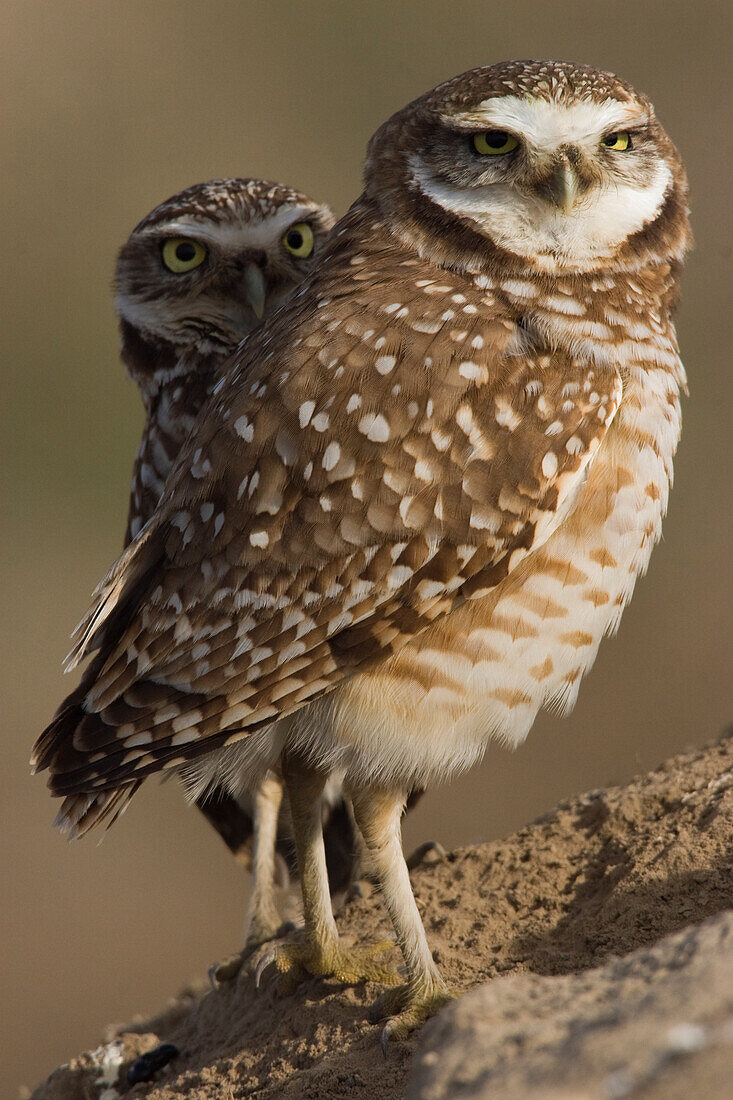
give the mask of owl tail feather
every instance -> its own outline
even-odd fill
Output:
[[[140,782],[135,782],[113,790],[102,791],[94,794],[77,794],[66,796],[54,822],[57,827],[71,839],[80,838],[96,826],[101,825],[108,829],[126,809],[130,800],[140,786]]]
[[[86,757],[74,748],[73,737],[84,715],[81,703],[103,660],[103,655],[99,655],[89,667],[77,688],[61,706],[51,722],[38,739],[34,747],[31,763],[34,772],[51,769],[49,785],[53,794],[62,794],[64,775]],[[64,799],[54,824],[72,839],[82,836],[95,826],[102,824],[107,828],[119,817],[143,780],[134,780],[121,786],[105,790],[90,790],[70,793]]]

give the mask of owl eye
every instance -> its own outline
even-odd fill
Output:
[[[293,224],[282,237],[282,242],[286,249],[294,256],[298,258],[306,258],[312,253],[314,246],[314,235],[311,225],[306,222]]]
[[[486,132],[473,135],[472,140],[473,147],[479,154],[496,156],[506,154],[516,149],[519,145],[519,140],[507,132],[499,130],[491,130]]]
[[[193,270],[201,265],[207,256],[207,249],[200,243],[189,239],[181,238],[171,238],[164,242],[162,248],[162,259],[164,264],[172,273],[185,273]]]
[[[605,136],[602,140],[602,145],[615,151],[626,151],[633,148],[630,134],[624,130],[617,132],[613,132]]]

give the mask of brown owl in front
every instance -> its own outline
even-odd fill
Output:
[[[379,1008],[391,1017],[382,1036],[404,1035],[450,996],[430,953],[400,846],[400,814],[406,795],[473,765],[492,737],[519,744],[542,706],[568,710],[605,634],[614,629],[660,533],[680,428],[679,392],[685,381],[672,322],[680,264],[689,242],[686,181],[680,159],[646,98],[612,75],[565,62],[513,62],[471,71],[440,85],[393,116],[369,143],[364,193],[334,229],[319,264],[272,321],[238,352],[180,455],[154,516],[100,586],[78,633],[71,665],[97,650],[83,691],[72,695],[36,744],[35,766],[50,769],[52,793],[65,798],[58,820],[69,829],[117,814],[147,774],[176,768],[195,796],[219,782],[234,794],[273,768],[283,775],[290,800],[304,902],[306,940],[271,949],[260,961],[293,973],[394,979],[369,948],[341,945],[329,902],[318,796],[331,775],[343,776],[404,957],[409,981],[385,993]]]

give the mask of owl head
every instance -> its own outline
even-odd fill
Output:
[[[635,267],[650,252],[670,258],[684,251],[688,236],[686,180],[679,155],[659,123],[649,100],[613,75],[570,63],[528,60],[475,69],[438,86],[396,114],[375,135],[370,144],[366,175],[368,195],[420,250],[444,261],[443,245],[449,242],[453,266],[458,255],[466,269],[481,270],[488,261],[494,266],[498,256],[517,267],[551,272],[559,270],[589,271],[607,264]]]
[[[195,185],[161,203],[138,224],[119,253],[115,277],[116,305],[125,338],[132,338],[129,330],[148,345],[190,351],[204,355],[230,352],[313,268],[334,219],[329,209],[287,186],[254,179],[221,179]]]

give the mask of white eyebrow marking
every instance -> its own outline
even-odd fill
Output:
[[[567,215],[533,193],[504,182],[497,182],[471,188],[461,187],[435,175],[414,153],[409,160],[412,179],[422,192],[436,204],[473,222],[496,243],[522,256],[529,256],[548,270],[553,270],[559,261],[582,270],[613,254],[619,244],[658,216],[672,182],[671,169],[664,159],[656,160],[650,180],[600,184]],[[477,308],[468,304],[462,308],[464,313]]]
[[[601,102],[581,101],[566,105],[533,97],[503,96],[485,100],[473,110],[453,117],[452,121],[468,126],[489,126],[510,131],[522,137],[525,142],[541,150],[556,149],[558,145],[570,142],[586,142],[599,139],[603,134],[646,120],[637,103],[626,103],[613,99],[607,99]]]
[[[236,252],[249,248],[268,248],[281,237],[288,227],[294,223],[312,218],[316,212],[314,207],[301,204],[286,204],[273,215],[257,215],[247,222],[239,224],[231,221],[219,223],[192,215],[183,215],[173,220],[152,226],[140,231],[140,236],[150,236],[171,235],[190,236],[228,251]]]

